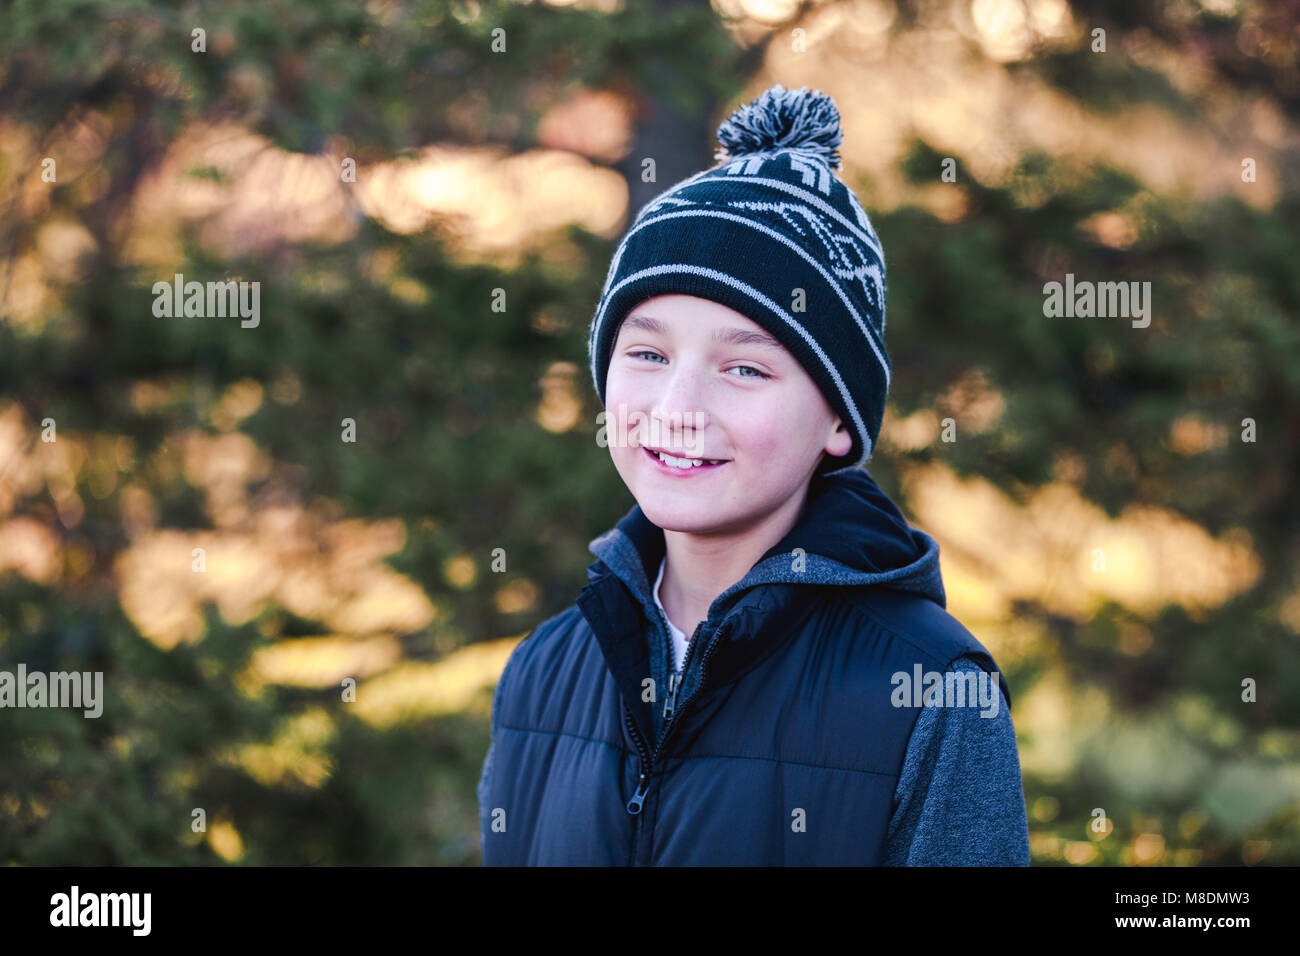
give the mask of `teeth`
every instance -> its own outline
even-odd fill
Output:
[[[715,463],[707,460],[698,459],[680,458],[672,456],[659,452],[655,452],[656,456],[664,463],[676,468],[687,469],[700,466],[707,463]]]

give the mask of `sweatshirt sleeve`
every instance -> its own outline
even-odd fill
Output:
[[[885,866],[1028,866],[1030,862],[1027,819],[1015,732],[1006,698],[998,691],[999,708],[995,716],[983,717],[979,707],[921,707],[911,735],[894,798],[894,808],[886,838]],[[959,657],[952,668],[980,672],[980,666],[968,657]]]

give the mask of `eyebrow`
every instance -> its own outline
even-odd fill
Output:
[[[737,328],[730,328],[715,331],[712,341],[717,344],[744,345],[752,345],[767,348],[784,350],[784,346],[768,333]],[[635,314],[627,318],[623,323],[624,327],[637,328],[656,334],[668,336],[667,326],[661,321],[650,316]]]

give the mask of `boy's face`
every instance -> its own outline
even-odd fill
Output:
[[[607,432],[614,465],[648,519],[665,530],[704,534],[742,532],[804,492],[823,454],[844,455],[851,449],[852,438],[801,365],[761,327],[735,310],[710,300],[684,295],[664,295],[645,300],[630,311],[620,326],[613,350],[606,385]],[[663,463],[646,449],[655,448],[686,457],[723,462],[682,470]]]

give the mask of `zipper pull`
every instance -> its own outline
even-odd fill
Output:
[[[664,721],[670,719],[675,711],[675,702],[678,689],[682,681],[683,676],[675,672],[669,679],[669,693],[667,697],[663,714]]]
[[[641,773],[638,787],[632,798],[628,801],[626,809],[629,814],[635,815],[640,813],[643,805],[648,785],[646,774]]]

